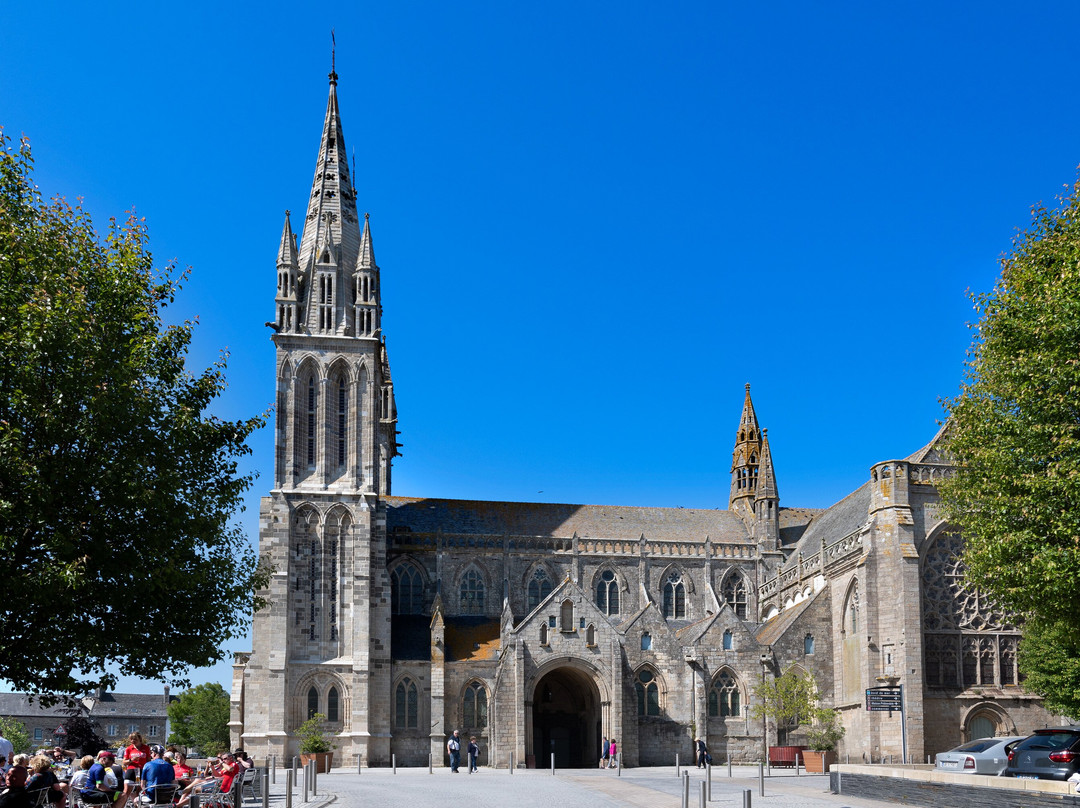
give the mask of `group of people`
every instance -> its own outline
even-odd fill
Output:
[[[617,768],[618,764],[617,753],[618,749],[616,740],[613,738],[609,740],[606,736],[602,738],[601,747],[601,755],[599,763],[599,768]]]
[[[137,800],[143,805],[170,804],[186,806],[193,792],[211,787],[227,792],[240,783],[239,774],[255,765],[242,749],[210,759],[202,771],[198,773],[188,765],[185,753],[172,746],[148,745],[138,731],[130,735],[119,765],[114,753],[107,750],[80,758],[69,781],[64,783],[54,770],[54,766],[65,768],[70,765],[76,753],[56,746],[50,753],[12,755],[11,744],[0,738],[0,785],[7,785],[0,795],[0,808],[32,808],[37,802],[39,789],[49,789],[46,799],[52,808],[67,808],[70,797],[77,794],[83,804],[123,808]]]
[[[447,750],[450,761],[451,773],[459,773],[461,746],[461,740],[459,731],[455,729],[447,742]],[[475,773],[478,769],[478,760],[479,748],[475,736],[471,736],[467,746],[468,770],[470,774]]]

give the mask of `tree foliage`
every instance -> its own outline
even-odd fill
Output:
[[[21,721],[9,716],[0,716],[0,736],[5,738],[12,743],[15,754],[28,752],[31,747],[31,738],[25,726]],[[6,762],[11,765],[11,760]]]
[[[751,717],[758,719],[764,717],[775,722],[779,739],[785,739],[788,733],[802,724],[815,720],[822,711],[816,706],[817,690],[815,681],[810,674],[791,668],[779,677],[757,683],[753,689],[756,703],[750,710]]]
[[[216,755],[228,750],[230,740],[228,725],[230,713],[230,697],[219,683],[208,683],[199,685],[183,692],[168,708],[171,729],[168,742],[196,749],[203,755]]]
[[[108,742],[99,734],[100,726],[97,721],[90,718],[83,709],[75,708],[72,715],[65,719],[62,725],[65,731],[63,738],[57,738],[56,743],[68,749],[79,751],[81,755],[95,755],[100,751],[108,747]]]
[[[967,579],[1006,608],[1028,619],[1019,662],[1027,687],[1047,697],[1058,708],[1080,716],[1080,690],[1072,686],[1069,704],[1059,701],[1059,689],[1071,676],[1038,663],[1059,658],[1069,637],[1062,627],[1072,620],[1080,595],[1080,204],[1079,185],[1054,208],[1035,206],[1029,229],[1015,237],[1012,251],[1001,260],[1001,276],[992,292],[973,297],[979,316],[960,394],[949,402],[948,450],[959,460],[955,475],[940,486],[947,514],[964,531]]]
[[[113,662],[121,673],[183,684],[183,672],[222,659],[221,643],[244,632],[242,617],[252,609],[252,594],[267,579],[242,531],[231,521],[253,477],[238,473],[237,459],[250,452],[245,440],[266,418],[226,421],[206,413],[225,385],[224,359],[195,375],[184,368],[194,324],[167,325],[162,316],[184,277],[173,264],[154,268],[145,224],[133,216],[121,224],[113,220],[100,239],[87,213],[58,198],[46,203],[32,182],[32,155],[25,139],[16,149],[0,131],[0,575],[4,588],[0,631],[10,652],[0,655],[0,676],[22,691],[76,695],[98,685],[112,687],[116,677],[105,667]],[[58,615],[81,624],[75,637],[58,638],[53,630]],[[215,631],[192,631],[189,621],[207,613],[215,616]],[[171,622],[157,617],[170,611],[188,618]]]

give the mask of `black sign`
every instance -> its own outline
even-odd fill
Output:
[[[866,690],[866,710],[871,711],[898,711],[902,709],[902,692],[900,688],[873,688]]]

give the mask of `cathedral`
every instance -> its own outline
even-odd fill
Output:
[[[392,463],[398,452],[395,396],[382,320],[380,277],[368,215],[360,221],[338,106],[336,72],[331,72],[328,104],[301,236],[297,240],[287,212],[278,250],[275,332],[277,390],[273,487],[260,507],[260,554],[274,566],[263,609],[254,615],[253,651],[235,658],[230,727],[234,745],[282,760],[297,754],[296,727],[318,713],[336,742],[335,765],[445,764],[445,737],[455,729],[478,738],[482,765],[520,765],[596,766],[602,737],[616,739],[625,766],[672,764],[677,752],[688,760],[696,737],[704,738],[716,759],[755,760],[776,740],[776,726],[753,715],[755,685],[794,669],[813,675],[821,705],[838,708],[846,733],[838,751],[854,760],[899,759],[905,747],[915,761],[971,738],[1024,733],[1056,721],[1021,685],[1016,666],[1019,629],[963,582],[962,536],[941,517],[936,483],[951,471],[936,438],[917,452],[871,466],[862,485],[827,509],[782,506],[767,432],[757,418],[748,385],[735,429],[728,508],[711,510],[453,500],[392,495]],[[902,684],[905,713],[867,711],[866,689]]]

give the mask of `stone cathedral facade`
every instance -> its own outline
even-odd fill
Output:
[[[767,431],[760,426],[748,387],[734,437],[728,508],[711,510],[447,500],[391,495],[391,470],[398,447],[397,409],[381,316],[380,275],[367,216],[360,220],[339,117],[336,73],[331,73],[329,101],[299,244],[287,214],[277,255],[276,321],[277,415],[273,488],[260,507],[260,552],[275,565],[265,608],[254,616],[253,652],[237,656],[232,695],[232,739],[257,756],[296,754],[295,727],[320,712],[337,740],[337,765],[371,765],[444,763],[445,736],[456,728],[479,737],[482,765],[547,764],[553,751],[558,766],[595,766],[601,737],[617,738],[625,765],[669,764],[701,735],[717,758],[758,759],[764,743],[775,744],[776,729],[750,717],[755,683],[795,667],[815,676],[822,705],[840,708],[847,733],[840,750],[855,759],[901,755],[899,715],[865,711],[864,691],[886,679],[905,685],[908,749],[916,760],[976,736],[1023,733],[1056,720],[1019,683],[1016,662],[1018,629],[962,583],[961,537],[940,515],[935,484],[950,468],[933,441],[915,454],[874,464],[864,484],[825,510],[782,506]]]

